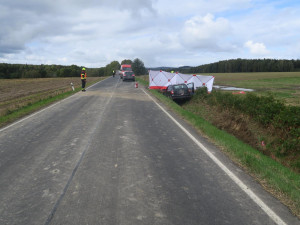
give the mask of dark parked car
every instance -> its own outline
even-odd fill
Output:
[[[166,90],[164,94],[169,97],[173,99],[174,100],[186,99],[190,99],[191,97],[191,92],[186,84],[177,84],[173,85],[169,85]]]
[[[131,71],[125,71],[124,73],[123,71],[123,74],[122,78],[123,76],[123,81],[128,80],[136,81],[135,80],[135,74]]]

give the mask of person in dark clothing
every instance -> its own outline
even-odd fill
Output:
[[[86,91],[85,89],[87,74],[86,73],[86,69],[84,68],[82,68],[81,75],[82,89],[82,91]]]

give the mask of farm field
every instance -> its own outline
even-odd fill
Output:
[[[0,79],[0,117],[9,114],[26,106],[33,104],[42,100],[50,98],[58,95],[72,90],[71,85],[71,81],[76,89],[81,86],[81,82],[80,78],[76,77],[71,77],[69,78],[48,78],[26,79]],[[94,77],[89,77],[87,81],[87,85],[92,83],[104,78]]]
[[[264,95],[271,94],[275,97],[279,99],[284,100],[287,104],[300,106],[300,72],[264,72],[260,73],[216,73],[208,74],[215,76],[215,80],[214,84],[217,85],[231,86],[243,88],[247,88],[254,89],[257,94]]]

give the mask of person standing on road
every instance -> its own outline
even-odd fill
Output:
[[[82,68],[81,75],[82,89],[82,91],[87,91],[85,90],[86,80],[87,74],[86,73],[86,69],[84,68]]]

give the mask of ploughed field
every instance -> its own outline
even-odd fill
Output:
[[[80,78],[74,77],[68,78],[49,78],[27,79],[0,79],[0,116],[6,115],[13,111],[17,110],[23,107],[34,103],[47,98],[56,96],[57,95],[72,90],[71,84],[72,82],[75,88],[80,87],[81,83]],[[99,80],[99,77],[89,77],[86,84]]]

